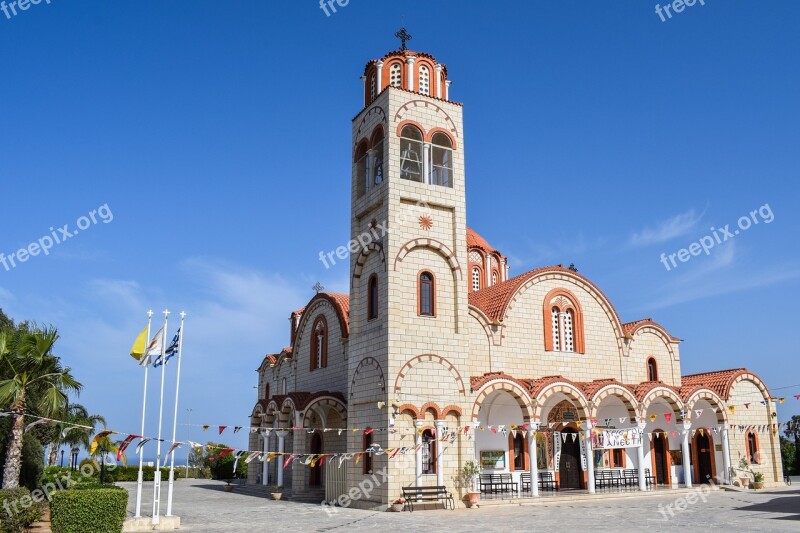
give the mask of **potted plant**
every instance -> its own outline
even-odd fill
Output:
[[[225,492],[232,492],[234,488],[234,486],[232,483],[233,479],[227,479],[225,480],[226,484],[223,488]]]
[[[273,485],[272,488],[271,496],[273,500],[277,501],[281,500],[283,487],[279,485]]]
[[[739,475],[740,483],[742,488],[748,488],[750,479],[747,474],[750,470],[750,466],[748,462],[745,458],[742,458],[739,463],[740,471]]]
[[[764,477],[763,473],[757,472],[753,472],[753,488],[757,490],[765,488],[764,487]]]
[[[403,511],[406,500],[402,498],[398,498],[393,501],[390,505],[391,510],[395,512],[401,512]]]
[[[475,480],[480,474],[480,469],[474,461],[467,461],[460,470],[456,481],[459,487],[465,491],[462,500],[468,509],[478,505],[480,497],[480,492],[474,490]]]

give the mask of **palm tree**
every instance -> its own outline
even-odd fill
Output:
[[[90,435],[94,433],[99,423],[105,427],[107,423],[103,416],[89,413],[86,407],[77,403],[67,403],[62,411],[53,417],[64,422],[55,427],[57,432],[51,443],[48,465],[55,465],[58,461],[58,452],[61,446],[65,444],[71,447],[80,446],[88,450],[90,443]],[[93,429],[76,428],[69,430],[75,426],[89,426]]]
[[[0,365],[2,369],[0,383],[0,406],[11,410],[12,429],[8,436],[6,460],[3,473],[3,489],[15,489],[19,487],[22,443],[25,415],[33,413],[40,416],[51,417],[63,409],[67,402],[69,393],[79,393],[83,386],[71,375],[71,369],[62,367],[59,358],[53,354],[53,348],[59,336],[56,329],[51,327],[40,328],[34,325],[0,332]],[[29,407],[29,398],[34,400]]]

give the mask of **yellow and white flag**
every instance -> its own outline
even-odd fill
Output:
[[[137,337],[131,349],[130,355],[138,361],[140,361],[146,347],[148,328],[147,325],[140,333]]]

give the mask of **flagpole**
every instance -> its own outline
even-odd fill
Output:
[[[184,335],[184,322],[186,314],[183,310],[180,314],[181,320],[178,337],[177,372],[173,425],[172,445],[175,445],[176,439],[178,408],[181,369],[182,353],[182,347]],[[171,518],[172,514],[173,489],[174,481],[174,458],[176,450],[173,448],[170,458],[170,469],[168,485],[168,495],[166,516]]]
[[[168,326],[168,322],[169,310],[163,312],[165,319],[164,325],[162,331],[161,356],[161,365],[162,369],[161,376],[160,399],[157,448],[156,468],[154,478],[154,489],[153,506],[152,525],[159,525],[161,478],[161,473],[160,469],[163,410],[165,374],[165,367],[164,362],[166,338],[165,337]]]
[[[144,447],[141,447],[139,453],[139,467],[137,479],[136,508],[135,518],[141,518],[142,489],[143,487],[143,459]],[[145,435],[145,421],[148,377],[148,369],[149,365],[145,365],[144,376],[144,388],[142,410],[141,435]],[[147,358],[148,344],[150,340],[151,326],[153,311],[149,309],[148,314],[148,321],[144,352],[140,357]]]

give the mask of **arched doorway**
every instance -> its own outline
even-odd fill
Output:
[[[669,446],[669,441],[664,431],[654,431],[651,443],[651,450],[653,467],[654,471],[652,473],[656,479],[656,484],[661,485],[671,485]]]
[[[580,443],[576,430],[569,428],[563,428],[561,432],[562,445],[558,469],[559,467],[560,489],[580,489],[582,476],[580,452]]]
[[[707,483],[713,480],[715,476],[713,442],[709,434],[704,432],[702,435],[698,432],[695,437],[693,445],[695,452],[694,460],[696,480],[697,483]]]
[[[310,467],[309,480],[309,487],[318,487],[322,485],[322,467],[318,462],[312,467]],[[322,453],[322,437],[316,431],[311,439],[310,454],[317,455]]]

